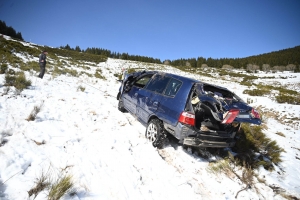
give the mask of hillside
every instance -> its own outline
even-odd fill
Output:
[[[288,72],[265,73],[265,72],[250,73],[243,70],[226,70],[210,68],[192,68],[172,67],[168,65],[146,63],[107,58],[107,57],[47,47],[49,51],[47,69],[44,79],[37,79],[39,68],[37,63],[39,53],[45,48],[31,43],[13,40],[5,35],[1,40],[0,105],[0,198],[4,200],[13,199],[37,199],[48,199],[53,183],[61,177],[71,177],[74,183],[73,188],[62,199],[268,199],[300,199],[300,193],[300,154],[300,111],[299,102],[300,74]],[[116,96],[119,86],[118,78],[121,74],[123,68],[129,70],[143,69],[164,71],[186,76],[226,87],[234,92],[260,111],[263,119],[262,130],[267,137],[275,141],[285,151],[281,153],[281,162],[276,163],[265,160],[271,165],[268,169],[262,164],[251,171],[245,166],[230,162],[220,152],[233,152],[233,149],[225,149],[218,152],[206,151],[196,151],[178,144],[173,140],[164,148],[160,150],[154,148],[145,138],[145,128],[133,117],[128,113],[118,112]],[[7,77],[17,75],[22,72],[30,84],[25,89],[7,85]],[[268,147],[265,147],[259,154],[268,154]],[[250,130],[257,130],[254,126]]]

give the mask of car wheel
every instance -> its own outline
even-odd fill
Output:
[[[159,148],[159,149],[163,147],[165,139],[166,139],[166,132],[163,126],[163,124],[161,120],[157,119],[152,119],[148,124],[145,135],[148,140],[154,145],[152,146]]]
[[[126,112],[126,109],[124,107],[123,102],[120,98],[118,104],[118,110],[122,112]]]
[[[117,100],[119,100],[121,93],[119,91],[117,95]]]

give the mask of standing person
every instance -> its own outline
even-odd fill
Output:
[[[44,50],[39,56],[39,62],[40,70],[40,74],[37,76],[42,79],[43,79],[44,73],[45,73],[46,61],[46,56],[48,53],[48,52]]]

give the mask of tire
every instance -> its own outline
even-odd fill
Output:
[[[146,139],[150,141],[153,145],[153,146],[159,148],[157,149],[161,149],[164,145],[167,133],[166,132],[163,126],[163,125],[162,121],[156,118],[157,119],[153,119],[148,123],[147,128],[145,134]]]
[[[119,100],[118,105],[118,110],[124,113],[125,111],[126,113],[126,109],[124,107],[123,102],[120,98]]]
[[[120,94],[121,95],[119,91],[117,95],[117,100],[121,99],[120,98]]]

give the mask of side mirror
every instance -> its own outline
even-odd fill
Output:
[[[125,93],[126,92],[130,91],[131,87],[130,85],[126,84],[125,88],[124,89]]]

